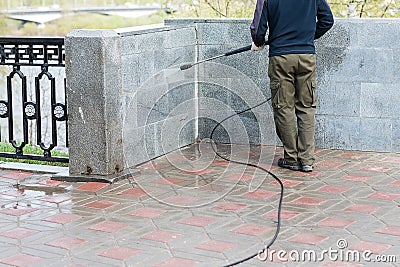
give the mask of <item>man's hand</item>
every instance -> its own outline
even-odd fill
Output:
[[[265,45],[259,46],[259,47],[254,44],[254,42],[252,42],[251,51],[259,51],[263,50],[264,46]]]

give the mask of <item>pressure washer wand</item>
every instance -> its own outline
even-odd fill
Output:
[[[198,64],[213,60],[219,58],[236,54],[251,50],[251,45],[247,45],[249,46],[242,47],[216,56],[202,60],[192,64],[187,64],[180,66],[181,71],[182,70],[185,70],[190,68]]]

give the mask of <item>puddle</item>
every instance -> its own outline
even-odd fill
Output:
[[[33,196],[33,197],[49,195],[59,194],[63,194],[69,192],[69,190],[65,188],[59,187],[52,187],[41,185],[32,185],[18,184],[14,184],[13,187],[23,194],[29,196]]]
[[[48,196],[58,195],[62,195],[70,192],[69,188],[59,187],[52,187],[43,185],[35,184],[14,184],[9,186],[1,188],[0,192],[4,201],[9,203],[5,203],[2,201],[0,208],[5,209],[13,208],[16,209],[26,207],[31,207],[31,201],[33,200],[42,198]]]

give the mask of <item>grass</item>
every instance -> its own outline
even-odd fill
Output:
[[[0,161],[9,162],[27,163],[32,164],[46,165],[55,166],[60,166],[67,167],[69,163],[52,162],[35,160],[21,159],[8,158],[0,157]],[[40,147],[31,145],[26,145],[23,149],[24,156],[25,155],[43,155],[43,151]],[[0,151],[3,152],[8,152],[15,153],[15,148],[9,143],[4,142],[0,142]],[[68,153],[52,150],[51,154],[55,157],[68,157]]]

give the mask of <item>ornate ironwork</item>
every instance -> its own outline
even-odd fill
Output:
[[[66,82],[64,78],[64,93],[65,103],[56,103],[56,78],[49,71],[49,67],[55,66],[60,67],[65,67],[64,38],[0,38],[0,65],[5,65],[14,66],[11,72],[7,77],[7,100],[0,100],[0,118],[7,118],[8,122],[8,129],[9,141],[15,149],[15,153],[8,153],[0,152],[0,157],[7,157],[62,162],[68,162],[68,158],[56,157],[52,157],[51,152],[57,145],[57,122],[65,122],[67,132],[67,111],[65,89]],[[46,145],[43,140],[42,131],[41,100],[41,82],[46,78],[50,83],[51,137],[51,143]],[[13,101],[16,96],[13,87],[13,79],[19,79],[21,83],[22,120],[22,130],[23,140],[15,141],[14,134]],[[32,140],[28,140],[28,119],[36,123],[36,143],[43,151],[43,156],[31,155],[24,155],[23,148]],[[35,79],[34,94],[36,99],[29,101],[27,98],[27,78],[21,70],[21,66],[40,66],[41,70]],[[68,146],[68,141],[65,145]]]
[[[65,66],[64,38],[0,38],[0,65],[45,66]]]

